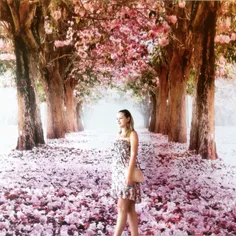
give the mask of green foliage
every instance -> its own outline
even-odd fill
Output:
[[[15,61],[9,60],[11,61],[4,61],[0,60],[0,75],[2,75],[6,73],[7,71],[11,71],[12,73],[16,71],[15,70],[16,65]]]
[[[143,71],[142,75],[134,80],[133,79],[127,80],[127,81],[123,90],[123,92],[131,92],[131,95],[135,102],[138,104],[146,103],[147,97],[151,96],[150,95],[155,93],[155,90],[158,85],[157,86],[158,80],[155,74],[150,70],[148,70],[144,72]]]
[[[15,62],[13,61],[1,61],[0,59],[0,77],[1,75],[0,86],[3,87],[15,87],[15,81],[16,77],[15,72]]]
[[[189,78],[188,78],[186,90],[187,94],[193,96],[194,90],[194,83],[196,75],[194,70],[191,70]]]
[[[231,44],[230,46],[229,44],[229,48],[228,46],[225,54],[225,58],[226,57],[229,63],[236,63],[236,52],[235,47],[236,49],[236,41],[232,41]]]
[[[78,84],[76,87],[76,92],[75,90],[76,96],[78,101],[89,102],[89,103],[98,101],[102,97],[98,90],[99,87],[101,82],[100,81],[98,78],[98,76],[94,74],[92,70],[89,68],[87,68],[85,72],[85,73],[76,72],[74,75],[76,79],[77,81],[78,79]]]
[[[46,102],[46,94],[45,94],[41,80],[38,79],[36,82],[36,89],[37,93],[40,103],[45,102]]]

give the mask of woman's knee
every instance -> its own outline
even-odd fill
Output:
[[[128,209],[128,214],[135,212],[135,203],[132,201],[130,201]]]
[[[123,199],[119,199],[118,202],[118,211],[119,213],[123,213],[128,214],[126,213],[130,212],[131,208],[131,204],[129,200]]]

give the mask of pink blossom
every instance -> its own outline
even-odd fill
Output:
[[[54,11],[53,16],[53,17],[57,22],[61,17],[61,10],[56,10],[58,11]]]
[[[155,30],[155,31],[159,33],[163,33],[165,29],[163,25],[158,25]],[[154,30],[154,29],[153,28],[153,30]]]
[[[215,37],[215,42],[219,42],[220,38],[219,34],[218,36],[217,34]]]
[[[220,34],[222,35],[217,35],[215,38],[215,42],[224,43],[228,44],[231,40],[231,39],[228,35],[224,35]]]
[[[177,22],[177,18],[176,15],[170,15],[172,16],[168,16],[168,21],[173,24],[175,24]]]
[[[164,28],[165,33],[167,33],[167,34],[171,31],[171,27],[169,25],[165,20],[162,24],[162,25]]]
[[[152,38],[155,38],[157,34],[156,35],[157,31],[150,30],[148,33],[148,36]]]
[[[127,27],[127,26],[124,26],[120,27],[120,32],[124,33],[125,34],[129,34],[131,32],[130,28]]]
[[[64,42],[59,40],[56,40],[54,43],[55,46],[58,47],[63,47],[64,46]]]
[[[232,41],[236,40],[236,33],[232,33],[231,37],[231,41]]]
[[[161,46],[165,46],[169,44],[169,40],[166,38],[161,38],[159,41],[159,45]]]
[[[104,226],[100,221],[97,226],[97,229],[103,230],[104,228]]]
[[[78,56],[80,56],[82,58],[86,58],[88,55],[86,52],[80,49],[80,50],[77,51]]]
[[[6,228],[5,223],[4,222],[0,222],[0,228],[1,230]]]
[[[3,60],[7,61],[11,60],[15,60],[16,58],[14,54],[6,53],[2,54],[0,54],[0,60],[2,60],[5,61]]]
[[[64,225],[63,224],[60,230],[60,235],[63,236],[68,236],[68,226]]]
[[[223,66],[225,66],[227,62],[226,58],[224,56],[220,56],[219,61],[219,63]]]
[[[67,46],[72,42],[69,40],[60,41],[62,40],[56,40],[54,43],[55,47],[62,47]]]
[[[46,216],[42,216],[42,214],[39,219],[42,224],[45,224],[47,221],[47,217]]]
[[[122,74],[127,75],[129,72],[127,68],[122,68],[121,70]]]
[[[34,217],[37,219],[39,219],[41,216],[41,214],[36,208],[33,213]]]
[[[224,35],[223,39],[224,37],[224,43],[227,43],[227,45],[230,41],[231,40],[229,36],[228,35]]]
[[[75,224],[71,224],[68,228],[70,230],[77,230],[77,228]]]
[[[78,14],[82,17],[84,17],[85,13],[86,13],[84,8],[82,7],[76,6],[74,10],[75,14]]]
[[[186,4],[186,2],[184,1],[180,2],[179,1],[179,6],[180,8],[184,8]]]
[[[0,49],[2,50],[6,50],[6,52],[9,47],[9,45],[4,41],[0,39]]]
[[[31,226],[30,225],[26,225],[24,228],[25,231],[31,231]]]
[[[46,20],[44,24],[45,33],[47,34],[51,34],[53,32],[52,29],[52,28],[48,20]]]
[[[89,236],[95,236],[96,235],[95,231],[91,230],[92,229],[87,229],[86,231],[86,235]]]
[[[111,59],[116,60],[118,57],[119,56],[115,53],[112,53],[111,55]]]

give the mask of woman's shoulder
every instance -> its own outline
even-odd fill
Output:
[[[130,136],[138,136],[138,135],[137,131],[134,130],[130,132]]]
[[[130,139],[138,139],[138,133],[134,130],[132,131],[131,131],[130,135]]]

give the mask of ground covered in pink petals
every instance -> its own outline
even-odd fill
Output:
[[[111,177],[111,158],[114,153],[111,147],[115,137],[107,134],[102,136],[91,132],[83,132],[69,135],[65,139],[55,140],[49,140],[46,145],[36,148],[31,151],[12,151],[8,154],[0,154],[0,235],[112,235],[117,215],[116,202],[110,197]],[[166,137],[158,134],[151,134],[146,131],[139,131],[140,142],[138,159],[143,169],[146,180],[142,187],[142,203],[136,205],[139,218],[139,235],[236,235],[236,166],[225,164],[222,160],[212,161],[203,159],[187,151],[187,144],[168,143]],[[128,227],[122,235],[128,235]]]

